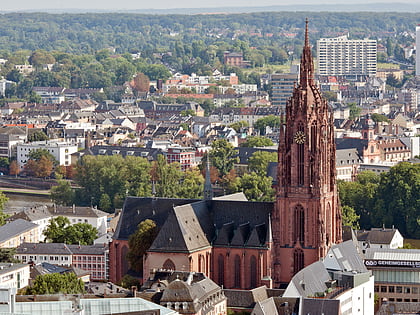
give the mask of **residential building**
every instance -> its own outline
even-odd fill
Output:
[[[82,223],[87,223],[91,225],[98,230],[98,235],[101,235],[107,232],[107,218],[109,214],[107,213],[92,207],[88,207],[64,206],[60,206],[54,205],[50,210],[53,217],[63,216],[69,219],[71,224]]]
[[[28,221],[21,219],[14,220],[16,221],[9,222],[4,225],[0,227],[0,248],[12,248],[17,247],[21,244],[25,242],[39,242],[38,235],[38,225]]]
[[[78,151],[78,146],[72,143],[52,141],[40,141],[36,142],[17,144],[17,159],[18,165],[21,170],[28,161],[30,152],[35,151],[40,149],[44,149],[51,153],[53,157],[57,160],[59,165],[67,166],[71,164],[71,154],[72,154]]]
[[[3,96],[4,98],[6,90],[10,88],[15,85],[16,85],[16,82],[7,80],[5,79],[0,79],[0,96]]]
[[[24,210],[20,212],[15,214],[5,220],[8,222],[14,221],[18,219],[23,219],[30,222],[34,223],[38,226],[37,233],[38,240],[41,242],[45,241],[45,237],[43,234],[44,230],[48,227],[49,221],[52,217],[52,214],[48,210],[46,206],[35,206]]]
[[[17,153],[16,150],[17,145],[23,143],[27,140],[27,127],[9,126],[0,126],[0,157],[4,157],[8,158],[15,157]]]
[[[176,162],[180,163],[181,169],[183,171],[185,171],[198,165],[195,155],[195,149],[190,147],[170,146],[172,147],[168,147],[167,151],[164,153],[166,157],[167,162],[170,163]]]
[[[285,74],[271,74],[271,80],[272,92],[271,101],[273,106],[279,106],[282,113],[285,113],[286,105],[292,96],[295,85],[299,82],[299,73],[289,73]]]
[[[108,256],[109,250],[108,246],[103,244],[85,245],[71,245],[63,243],[23,243],[17,248],[15,258],[20,260],[24,263],[32,263],[34,264],[47,263],[60,266],[75,267],[90,272],[90,280],[99,281],[108,280],[109,266],[109,260]]]
[[[318,65],[317,70],[319,75],[336,76],[352,76],[354,77],[363,75],[368,76],[372,76],[376,75],[377,67],[377,41],[368,39],[360,40],[349,40],[346,35],[334,38],[322,38],[317,41],[317,59]]]
[[[376,248],[393,249],[402,248],[403,246],[404,239],[398,230],[394,228],[389,229],[385,228],[373,228],[370,230],[362,230],[356,231],[356,235],[359,246],[364,252],[368,248]]]
[[[220,287],[202,273],[193,273],[169,270],[158,270],[153,272],[148,280],[142,287],[143,292],[139,294],[140,297],[157,302],[161,305],[174,310],[182,314],[192,314],[199,315],[212,314],[227,315],[227,299],[224,295]]]
[[[336,164],[337,180],[354,181],[358,172],[360,163],[364,162],[363,161],[356,148],[351,149],[346,149],[336,150]]]
[[[224,53],[224,64],[231,66],[235,66],[237,67],[244,68],[250,63],[246,61],[245,61],[242,53],[233,52],[229,52],[227,51],[225,52]]]
[[[28,264],[14,263],[0,263],[0,287],[5,288],[11,288],[20,289],[25,287],[29,285],[30,273],[30,267]]]

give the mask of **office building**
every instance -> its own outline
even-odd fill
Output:
[[[285,112],[286,104],[292,96],[295,85],[299,82],[299,73],[286,73],[282,74],[272,74],[271,77],[272,94],[271,101],[273,106],[279,106],[283,115]]]
[[[377,44],[376,40],[362,39],[364,40],[349,40],[346,35],[334,38],[322,38],[317,41],[317,52],[318,68],[317,70],[319,75],[336,76],[359,76],[361,75],[372,76],[376,75],[377,67]]]

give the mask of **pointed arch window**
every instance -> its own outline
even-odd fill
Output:
[[[218,257],[218,284],[222,286],[224,285],[224,257],[221,253]]]
[[[304,229],[305,217],[304,208],[300,205],[299,205],[295,207],[294,212],[294,238],[295,242],[300,242],[303,246],[304,242]]]
[[[298,185],[303,187],[304,183],[304,160],[305,158],[304,153],[305,147],[305,143],[304,141],[297,144],[297,154],[298,158],[297,173]],[[304,127],[302,123],[298,123],[298,131],[302,133],[304,133]]]
[[[241,286],[241,260],[239,255],[236,255],[234,259],[234,287],[236,288],[240,288]]]
[[[298,248],[294,250],[293,257],[293,274],[295,274],[304,268],[304,253],[302,249]]]
[[[250,288],[252,289],[257,287],[257,261],[255,256],[253,254],[250,259]]]
[[[163,269],[170,270],[176,270],[175,265],[171,259],[167,259],[164,263],[163,265]]]

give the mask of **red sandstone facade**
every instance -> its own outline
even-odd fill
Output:
[[[264,285],[277,287],[281,284],[289,282],[294,274],[306,266],[324,257],[332,244],[341,242],[341,217],[336,184],[335,153],[333,118],[327,103],[322,97],[313,80],[313,63],[308,38],[308,30],[306,25],[305,45],[301,61],[300,85],[296,88],[286,110],[286,122],[280,132],[277,194],[273,209],[271,203],[269,211],[261,212],[262,216],[258,216],[262,223],[267,225],[267,235],[263,244],[257,241],[251,242],[252,236],[248,236],[241,244],[234,244],[232,236],[221,245],[213,241],[207,248],[188,252],[179,252],[168,250],[164,252],[148,252],[144,262],[144,275],[148,276],[151,269],[158,268],[173,270],[203,272],[214,281],[226,288],[249,289]],[[110,281],[117,282],[128,272],[128,265],[125,256],[128,251],[128,241],[115,239],[110,246]],[[263,203],[255,203],[247,202],[248,207],[244,204],[235,206],[245,213],[253,211],[249,207],[263,207]],[[239,216],[231,233],[240,233],[239,226],[244,223]],[[211,200],[197,202],[211,203]],[[232,219],[226,219],[227,224]],[[229,208],[222,210],[229,212]]]
[[[308,37],[308,25],[306,24],[305,44],[301,60],[300,84],[295,88],[286,110],[286,123],[280,132],[279,151],[279,160],[277,173],[278,181],[277,194],[273,216],[273,265],[275,286],[290,281],[293,275],[306,266],[324,257],[331,244],[341,242],[341,217],[336,186],[335,153],[333,118],[328,106],[327,101],[323,99],[320,92],[313,79],[313,62]]]

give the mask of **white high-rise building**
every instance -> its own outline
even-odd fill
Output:
[[[346,35],[334,38],[322,38],[317,41],[317,60],[318,66],[317,70],[319,75],[336,76],[352,76],[363,75],[372,76],[376,75],[377,67],[377,41],[368,39],[358,40],[349,40]]]
[[[418,24],[416,28],[416,76],[420,76],[420,24]]]

